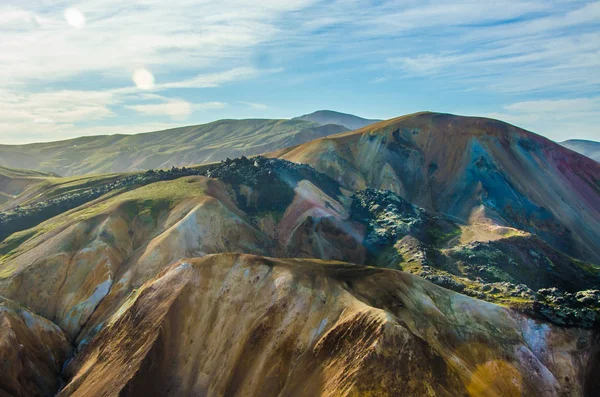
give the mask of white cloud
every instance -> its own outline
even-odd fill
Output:
[[[83,120],[89,121],[102,119],[113,116],[110,106],[116,104],[118,100],[112,92],[106,91],[84,91],[63,90],[45,93],[19,94],[8,91],[0,91],[0,122],[17,124],[26,122],[67,123]]]
[[[600,108],[600,98],[577,98],[573,99],[549,100],[526,101],[513,103],[504,107],[507,110],[522,113],[540,113],[542,114],[553,113],[565,115],[569,115],[575,113],[597,112]]]
[[[277,37],[280,32],[277,22],[279,17],[287,12],[294,11],[311,2],[308,1],[264,2],[233,0],[199,2],[186,0],[167,2],[148,0],[140,3],[111,0],[82,0],[77,3],[78,15],[75,9],[65,10],[10,0],[11,5],[0,6],[0,32],[3,38],[0,42],[0,84],[23,84],[52,82],[62,79],[69,79],[88,74],[100,74],[123,78],[130,75],[140,64],[159,74],[172,71],[199,72],[212,69],[234,69],[233,65],[247,64],[253,47]],[[84,29],[72,29],[72,25],[80,26],[85,23]],[[63,18],[67,19],[71,25],[65,23]],[[35,26],[29,22],[38,21]]]
[[[38,127],[60,135],[89,133],[84,123],[114,118],[124,106],[134,109],[142,116],[157,114],[182,119],[195,111],[217,106],[167,98],[185,95],[176,90],[210,88],[285,72],[285,83],[298,86],[313,78],[337,78],[343,70],[351,68],[365,74],[365,82],[396,82],[402,79],[431,80],[442,89],[461,91],[468,89],[480,95],[501,95],[515,106],[523,108],[535,92],[535,99],[552,100],[558,98],[595,97],[600,89],[600,2],[593,1],[502,0],[498,1],[442,0],[267,0],[259,2],[252,0],[187,0],[127,2],[120,0],[80,0],[76,3],[57,6],[41,1],[6,0],[0,7],[0,120],[0,141],[7,142],[8,131],[21,131],[23,141]],[[561,116],[507,107],[496,113],[525,121],[535,127],[544,127],[544,117],[554,119]],[[159,104],[143,102],[142,89],[147,93],[160,93]],[[589,113],[584,117],[588,132],[598,122]],[[133,77],[140,69],[149,72],[140,78]],[[64,10],[76,6],[76,12]]]
[[[224,83],[240,80],[243,80],[255,77],[262,73],[274,73],[281,72],[283,69],[260,70],[250,67],[241,67],[239,68],[234,68],[223,72],[199,74],[189,79],[174,82],[166,83],[159,85],[159,88],[165,89],[168,88],[203,88],[216,87]]]
[[[503,120],[544,135],[557,141],[562,141],[572,137],[577,137],[594,140],[600,140],[600,128],[597,122],[597,118],[600,113],[600,97],[585,97],[560,100],[541,100],[516,102],[504,106],[503,111],[485,114],[484,116]]]
[[[247,106],[253,109],[258,110],[263,110],[268,109],[268,106],[266,104],[250,102],[239,102],[239,103]]]
[[[126,107],[144,115],[155,116],[168,116],[175,120],[184,120],[195,110],[203,111],[210,110],[221,109],[227,106],[227,104],[222,102],[213,102],[195,103],[193,104],[187,101],[179,99],[172,99],[162,98],[165,102],[154,104],[146,104],[128,105]]]
[[[197,103],[193,105],[194,109],[203,110],[203,111],[208,110],[222,109],[228,106],[228,104],[227,103],[219,102],[207,102],[203,103]]]
[[[383,77],[378,77],[372,80],[371,82],[375,84],[378,84],[383,83],[389,80],[389,77],[381,76]]]
[[[140,113],[151,116],[166,115],[177,120],[182,120],[188,117],[192,111],[192,106],[189,102],[182,100],[170,100],[159,104],[151,104],[131,105],[126,107]]]

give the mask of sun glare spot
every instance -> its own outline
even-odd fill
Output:
[[[64,13],[64,17],[68,24],[75,28],[80,29],[84,27],[86,23],[85,15],[78,10],[74,8],[67,8]]]
[[[154,86],[154,77],[151,72],[143,68],[139,68],[141,69],[137,69],[133,72],[132,79],[137,87],[141,89],[152,89]]]

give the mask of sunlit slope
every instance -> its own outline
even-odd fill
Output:
[[[431,210],[448,214],[469,223],[488,222],[511,226],[537,234],[558,248],[572,255],[591,258],[600,264],[600,252],[597,247],[600,240],[600,164],[538,135],[496,120],[431,113],[418,113],[378,123],[359,130],[320,139],[272,154],[288,160],[308,164],[331,176],[352,191],[372,187],[392,190],[409,201]]]
[[[371,189],[351,194],[332,179],[308,166],[275,159],[257,157],[232,160],[194,170],[175,169],[163,172],[67,179],[59,178],[41,196],[80,191],[92,183],[102,194],[0,241],[0,295],[22,305],[27,311],[42,316],[75,347],[75,358],[63,364],[64,395],[146,395],[156,392],[181,395],[424,395],[578,395],[593,389],[598,360],[593,330],[600,323],[600,268],[564,255],[526,231],[485,223],[460,224],[447,217],[420,209],[391,192]],[[36,385],[24,378],[19,384],[22,390],[56,386],[59,368],[52,360],[49,374]],[[35,339],[27,339],[26,347],[37,355]],[[258,255],[215,255],[234,252]],[[19,362],[21,356],[12,356],[11,362]]]
[[[594,385],[591,373],[586,374],[586,367],[593,369],[592,331],[570,330],[540,324],[510,310],[448,291],[409,274],[342,263],[313,260],[275,259],[239,254],[222,254],[181,261],[139,288],[129,299],[128,303],[107,322],[104,328],[66,367],[64,374],[67,384],[58,396],[143,396],[147,395],[216,396],[512,396],[578,396]]]
[[[64,361],[70,356],[72,349],[70,343],[60,328],[46,319],[35,314],[22,305],[0,296],[0,396],[52,396],[60,386],[59,374]]]
[[[374,123],[382,121],[382,120],[362,118],[354,115],[328,110],[320,110],[315,112],[294,118],[317,123],[322,125],[333,124],[340,125],[352,130],[358,129]]]
[[[20,194],[29,187],[43,182],[48,179],[54,176],[46,173],[29,170],[8,168],[0,166],[0,208],[4,204],[10,201]]]
[[[2,167],[0,167],[0,209],[12,202],[13,200],[27,189],[40,184],[54,178],[54,175],[44,173],[30,170],[17,169]]]
[[[322,126],[311,122],[294,120],[246,119],[248,120],[222,120],[206,124],[141,134],[84,137],[70,140],[26,145],[0,145],[0,165],[18,168],[27,168],[49,172],[54,172],[64,176],[120,172],[196,164],[221,160],[246,155],[258,154],[306,142],[317,138],[347,130],[343,127],[335,125]]]

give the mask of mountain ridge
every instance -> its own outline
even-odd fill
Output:
[[[22,145],[0,145],[0,164],[16,168],[27,168],[57,173],[65,176],[146,170],[152,168],[169,168],[173,166],[189,165],[222,160],[228,157],[237,157],[241,155],[254,155],[292,145],[302,143],[323,136],[345,131],[345,127],[334,125],[321,125],[300,120],[270,119],[246,119],[244,120],[220,120],[210,123],[131,135],[106,135],[76,138],[62,141]]]
[[[533,221],[543,231],[556,215],[570,225],[567,229],[546,231],[548,238],[557,233],[567,241],[573,233],[584,231],[581,242],[593,256],[595,242],[600,240],[600,164],[578,153],[569,150],[542,136],[494,119],[466,117],[440,113],[421,112],[385,121],[356,130],[333,135],[268,155],[310,165],[319,171],[335,177],[343,185],[353,191],[371,187],[391,190],[409,201],[428,209],[456,216],[464,220],[474,217],[503,223],[508,218],[519,221],[522,227],[530,227]],[[566,205],[568,209],[553,215],[548,213]],[[575,209],[582,204],[588,213],[583,217],[580,209]],[[600,254],[595,253],[596,261],[600,261]],[[548,164],[540,168],[539,162]],[[521,209],[514,213],[513,207]]]
[[[359,129],[368,125],[382,121],[378,119],[366,119],[355,115],[329,110],[319,110],[312,113],[293,118],[292,120],[296,119],[314,122],[323,125],[332,124],[341,125],[351,130]]]

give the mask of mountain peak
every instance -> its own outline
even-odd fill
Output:
[[[382,121],[378,119],[366,119],[355,115],[329,110],[319,110],[312,113],[293,118],[296,119],[314,122],[322,125],[333,124],[341,125],[352,130],[361,128],[374,123]]]

